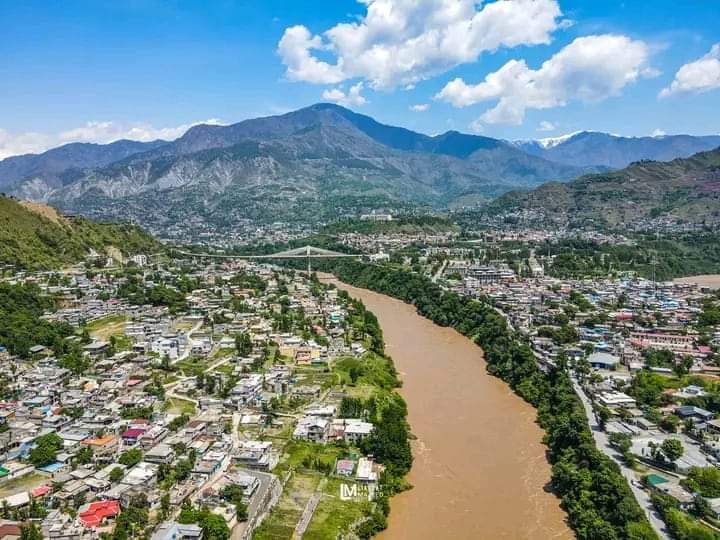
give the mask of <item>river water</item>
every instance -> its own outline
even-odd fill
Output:
[[[403,381],[400,392],[407,401],[411,428],[417,440],[413,442],[414,463],[408,479],[414,488],[392,498],[388,529],[377,537],[383,540],[506,539],[540,540],[573,538],[557,498],[545,490],[551,472],[541,440],[544,432],[534,423],[535,410],[514,394],[502,381],[487,374],[481,349],[456,331],[438,326],[417,314],[413,307],[386,296],[331,280],[335,284],[363,302],[377,316],[383,330],[387,352],[391,355]]]

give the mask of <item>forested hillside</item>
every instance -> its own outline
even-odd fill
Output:
[[[83,218],[66,218],[50,207],[33,203],[23,203],[8,197],[0,196],[0,265],[11,265],[29,269],[47,269],[56,268],[83,260],[93,250],[104,256],[107,248],[114,248],[126,256],[142,252],[148,253],[158,250],[159,244],[151,236],[138,227],[126,224],[102,224],[93,222]]]

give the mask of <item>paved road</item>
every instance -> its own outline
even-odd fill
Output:
[[[653,529],[662,540],[670,540],[671,538],[665,524],[653,507],[649,494],[643,489],[635,485],[636,479],[634,471],[627,466],[622,457],[610,443],[608,435],[600,426],[593,410],[591,401],[577,381],[573,378],[573,386],[584,407],[590,428],[597,447],[607,456],[618,464],[623,475],[628,481],[630,488],[639,504],[644,511]]]

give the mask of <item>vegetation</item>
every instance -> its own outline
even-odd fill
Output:
[[[688,275],[720,273],[720,234],[713,232],[697,232],[670,235],[666,234],[659,238],[654,235],[634,235],[632,244],[608,244],[577,238],[565,239],[555,242],[545,242],[536,246],[536,253],[540,256],[553,256],[552,262],[547,269],[548,273],[557,277],[575,278],[604,276],[631,271],[648,278],[654,277],[660,281]]]
[[[159,245],[156,240],[136,226],[123,224],[98,224],[82,218],[66,219],[52,208],[36,204],[23,204],[14,199],[0,195],[0,262],[17,266],[27,269],[52,269],[84,260],[91,248],[102,255],[111,246],[121,250],[126,254],[158,251]]]
[[[32,464],[37,467],[41,467],[55,462],[57,453],[63,448],[63,440],[54,432],[37,438],[35,442],[35,447],[30,453],[29,459]]]
[[[505,380],[519,395],[538,408],[538,421],[545,430],[549,458],[553,466],[552,485],[568,514],[569,522],[581,540],[591,539],[654,538],[654,534],[617,466],[595,447],[582,406],[574,391],[568,374],[559,369],[545,374],[537,366],[530,348],[519,336],[512,333],[504,320],[489,304],[444,291],[424,276],[386,267],[364,265],[356,262],[345,262],[335,266],[336,275],[345,282],[394,296],[415,305],[420,314],[443,326],[451,326],[483,346],[489,372]]]
[[[197,523],[203,529],[203,538],[206,540],[227,540],[230,535],[230,531],[223,517],[211,512],[206,508],[198,508],[194,507],[186,501],[181,508],[181,511],[178,518],[178,522],[185,524]]]
[[[0,345],[4,346],[13,354],[27,358],[30,348],[36,345],[42,345],[53,348],[56,354],[62,354],[66,346],[64,338],[71,335],[73,330],[69,324],[55,324],[40,319],[41,315],[48,310],[52,311],[55,307],[53,299],[43,295],[37,285],[29,285],[0,283]]]
[[[143,454],[141,449],[136,448],[132,448],[125,451],[119,456],[118,461],[120,464],[130,468],[138,464],[142,459]]]

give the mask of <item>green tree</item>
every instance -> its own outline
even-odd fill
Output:
[[[132,467],[139,463],[142,459],[143,454],[141,449],[135,448],[131,448],[122,453],[118,459],[118,463],[119,463],[128,467]]]
[[[43,538],[42,532],[39,526],[34,523],[30,522],[25,524],[20,527],[21,534],[20,535],[20,540],[42,540]]]
[[[660,448],[663,454],[670,462],[674,462],[681,457],[684,453],[684,449],[680,440],[676,439],[666,439],[662,444]]]
[[[110,471],[109,476],[109,480],[114,483],[120,481],[124,476],[124,470],[120,467],[115,467]]]

